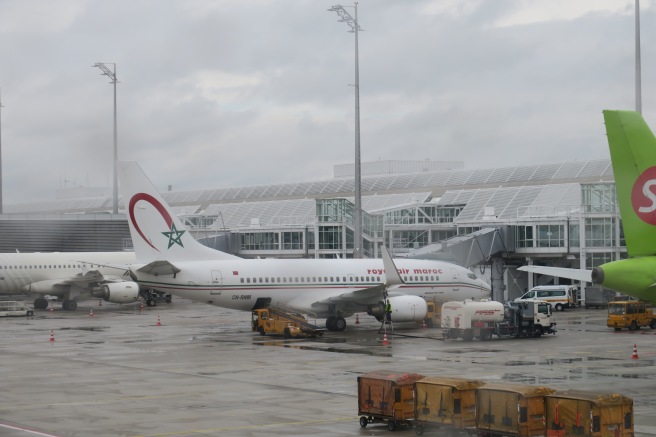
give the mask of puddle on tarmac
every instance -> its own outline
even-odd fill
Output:
[[[59,329],[62,330],[73,330],[92,331],[97,331],[101,332],[107,329],[109,329],[109,327],[97,327],[93,326],[95,327],[64,327]]]

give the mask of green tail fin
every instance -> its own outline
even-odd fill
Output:
[[[640,114],[634,111],[603,110],[618,199],[628,253],[630,257],[643,256],[656,254],[656,138]]]

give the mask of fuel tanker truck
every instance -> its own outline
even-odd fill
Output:
[[[537,300],[528,300],[503,304],[499,302],[490,300],[474,300],[468,299],[463,301],[451,301],[443,304],[441,318],[444,338],[461,338],[467,341],[477,338],[484,341],[489,340],[495,335],[500,338],[509,337],[538,337],[548,333],[556,334],[555,327],[556,323],[551,321],[551,307],[548,302]]]

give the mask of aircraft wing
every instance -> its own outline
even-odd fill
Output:
[[[163,260],[161,261],[154,261],[136,269],[136,271],[148,274],[157,275],[174,275],[180,272],[182,270],[168,261]]]
[[[570,279],[587,282],[592,282],[592,271],[583,269],[575,269],[552,267],[530,265],[519,267],[517,270],[535,273]]]
[[[123,282],[129,280],[124,277],[111,275],[104,275],[98,270],[90,270],[83,273],[79,273],[73,276],[59,280],[59,282],[52,283],[55,285],[74,285],[85,289],[90,288],[90,284],[96,284],[114,282]]]

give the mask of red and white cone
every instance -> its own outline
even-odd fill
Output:
[[[54,308],[51,304],[50,309],[49,307],[50,312],[54,312]]]
[[[422,320],[422,323],[421,328],[427,328],[426,320],[424,320],[426,319]]]
[[[143,311],[144,309],[144,307],[143,300],[140,304],[140,311]]]
[[[358,314],[356,314],[356,318],[355,325],[359,325],[360,323],[359,319]]]
[[[156,326],[161,326],[161,323],[159,315],[157,317],[157,321]]]
[[[89,316],[91,317],[95,316],[94,315],[93,309],[90,309],[90,311]]]
[[[635,343],[634,346],[633,353],[631,358],[634,359],[638,359],[637,346]]]
[[[385,331],[382,343],[383,345],[387,345],[389,344],[387,336],[387,334]]]
[[[50,332],[50,337],[49,341],[51,342],[55,342],[54,332],[52,329]]]

